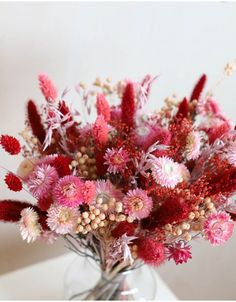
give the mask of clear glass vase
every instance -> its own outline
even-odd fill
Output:
[[[73,262],[69,266],[65,274],[65,299],[70,300],[156,300],[157,296],[157,277],[154,269],[146,266],[142,266],[138,268],[113,275],[108,275],[104,272],[102,272],[98,265],[91,260],[77,256]]]

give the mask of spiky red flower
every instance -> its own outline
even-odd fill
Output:
[[[21,147],[19,141],[14,137],[7,135],[1,135],[0,139],[0,143],[5,151],[12,155],[16,155],[20,153],[21,149]]]
[[[210,142],[210,144],[214,143],[214,141],[218,138],[219,138],[231,130],[231,128],[229,124],[230,123],[225,122],[220,125],[212,128],[208,131],[209,144]]]
[[[104,95],[102,94],[98,94],[97,97],[96,108],[97,106],[97,114],[99,115],[103,115],[106,122],[109,122],[110,120],[111,115],[110,114],[110,107]]]
[[[164,249],[164,245],[161,243],[160,243],[149,237],[141,239],[137,242],[138,248],[138,252],[137,250],[138,257],[142,259],[145,263],[150,264],[148,265],[158,266],[164,262],[165,258]]]
[[[119,238],[123,235],[126,234],[128,236],[133,236],[135,232],[136,226],[135,227],[134,223],[129,223],[126,221],[125,221],[118,223],[118,224],[111,232],[112,236],[115,238]]]
[[[198,81],[193,90],[190,98],[190,101],[197,100],[199,100],[200,97],[205,85],[207,78],[205,74],[203,74]]]
[[[188,102],[187,98],[184,98],[181,102],[178,107],[178,111],[176,115],[176,117],[183,117],[187,118],[188,117],[189,109]]]
[[[63,176],[70,175],[71,173],[71,169],[70,171],[69,165],[71,161],[72,160],[68,157],[62,156],[63,155],[58,155],[54,160],[52,164],[56,169],[60,177],[65,177]]]
[[[8,173],[5,177],[5,182],[8,187],[11,191],[17,192],[22,190],[22,183],[20,179],[15,175],[11,173]]]
[[[33,206],[29,203],[12,200],[2,200],[4,201],[0,201],[0,219],[1,221],[10,222],[17,222],[20,220],[21,216],[21,211],[25,208]]]
[[[40,114],[39,114],[35,103],[31,100],[29,100],[27,106],[27,114],[28,120],[32,130],[34,136],[37,137],[41,144],[43,144],[46,136],[46,133],[42,123]]]
[[[96,120],[93,127],[93,133],[94,139],[96,143],[97,144],[101,146],[107,145],[106,144],[108,140],[108,126],[106,121],[105,120],[103,115],[99,115]]]
[[[135,94],[134,87],[133,83],[128,83],[126,87],[122,98],[121,107],[121,112],[122,122],[124,123],[131,128],[133,128],[134,124],[135,106]]]

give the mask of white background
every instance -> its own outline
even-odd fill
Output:
[[[103,78],[109,76],[116,80],[126,77],[139,79],[147,73],[160,76],[153,90],[149,109],[159,107],[164,98],[174,93],[181,97],[189,94],[194,83],[204,71],[209,76],[208,89],[220,78],[225,64],[236,58],[236,4],[224,2],[214,3],[146,3],[62,3],[1,3],[0,5],[0,132],[16,135],[23,127],[24,122],[25,102],[29,97],[35,99],[39,104],[43,100],[37,88],[37,75],[41,72],[47,73],[62,91],[67,85],[72,86],[79,81],[91,83],[98,74]],[[203,242],[194,243],[192,262],[178,267],[169,263],[159,269],[161,275],[179,297],[183,299],[236,299],[235,279],[236,263],[235,258],[236,234],[224,247],[213,248]],[[61,242],[50,248],[38,243],[28,246],[22,242],[14,225],[0,225],[0,274],[18,267],[66,252]],[[215,92],[215,96],[223,107],[223,111],[235,121],[236,105],[236,78],[234,74],[231,78],[227,78]],[[11,170],[20,159],[7,157],[1,150],[0,155],[0,163]],[[5,189],[1,171],[0,188],[0,198],[12,197],[18,199],[18,195],[11,194]],[[21,198],[29,198],[25,192]],[[79,106],[76,98],[73,102]]]

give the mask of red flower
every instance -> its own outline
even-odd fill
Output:
[[[131,128],[134,126],[134,122],[135,106],[135,97],[134,86],[132,83],[128,83],[125,89],[122,100],[121,106],[121,110],[122,122],[124,123]]]
[[[29,203],[11,200],[3,200],[5,201],[0,201],[0,220],[7,222],[17,222],[20,220],[21,216],[21,212],[24,208],[31,207],[33,206]]]
[[[52,164],[57,171],[60,177],[63,177],[67,175],[70,175],[71,173],[69,166],[69,165],[71,161],[72,160],[68,157],[62,156],[63,155],[58,155],[55,159]]]
[[[205,74],[203,74],[195,86],[192,92],[190,99],[190,101],[197,100],[199,100],[200,97],[205,85],[207,78]]]
[[[128,236],[133,236],[136,228],[134,224],[133,223],[129,223],[125,221],[119,223],[118,224],[111,232],[113,237],[115,238],[119,238],[123,235],[126,234]]]
[[[216,139],[221,137],[225,134],[231,130],[231,129],[230,125],[226,122],[225,122],[220,125],[216,127],[210,129],[208,132],[209,143],[212,144]]]
[[[176,117],[182,117],[180,116],[187,118],[188,116],[189,109],[188,102],[186,98],[185,97],[179,105],[178,110],[178,111],[176,115]]]
[[[21,147],[19,141],[14,137],[7,135],[2,135],[0,138],[0,143],[5,151],[12,155],[17,155],[21,151]]]
[[[48,198],[42,198],[38,200],[38,205],[39,209],[43,211],[47,211],[51,205],[52,205],[53,201],[51,197],[46,197]]]
[[[150,264],[148,265],[158,266],[164,262],[165,258],[164,249],[164,245],[161,243],[160,243],[149,237],[141,239],[137,242],[138,248],[138,252],[137,250],[138,257],[142,259],[145,263]]]
[[[96,108],[97,106],[97,114],[99,115],[103,115],[106,122],[109,122],[110,120],[110,107],[104,95],[102,94],[98,94],[97,97]]]
[[[22,189],[22,183],[20,179],[15,175],[11,173],[8,173],[5,177],[5,182],[9,189],[15,192],[21,191]]]

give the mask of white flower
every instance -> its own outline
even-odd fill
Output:
[[[28,242],[26,243],[34,242],[40,235],[42,229],[41,226],[38,221],[39,218],[37,213],[35,212],[33,208],[26,208],[21,211],[21,218],[19,222],[19,226],[22,238]]]

